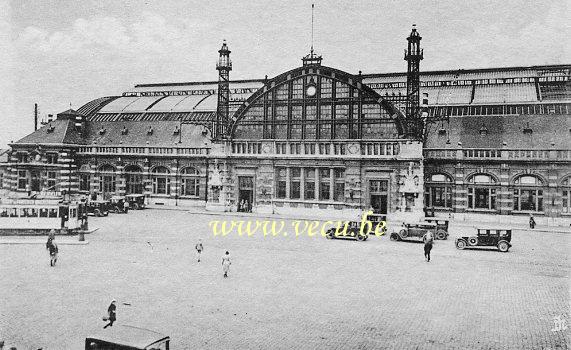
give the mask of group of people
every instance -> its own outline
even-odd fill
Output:
[[[248,200],[243,199],[239,202],[238,211],[241,212],[251,212],[251,209],[250,204]]]
[[[230,258],[229,255],[229,251],[226,251],[222,258],[223,277],[225,278],[228,277],[229,268],[231,264]],[[195,247],[196,252],[197,256],[197,262],[201,262],[201,255],[204,249],[202,242],[202,240],[199,240]]]

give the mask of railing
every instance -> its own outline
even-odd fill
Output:
[[[209,148],[189,148],[167,147],[123,147],[101,146],[84,146],[79,148],[79,154],[124,154],[128,155],[132,154],[137,155],[165,156],[182,155],[209,155]]]
[[[514,149],[484,149],[461,148],[457,149],[424,149],[424,154],[425,158],[434,159],[482,159],[491,160],[495,159],[516,160],[571,160],[571,150],[561,150],[553,149],[549,150],[545,149],[536,150]]]
[[[312,156],[316,155],[337,157],[342,156],[354,156],[393,157],[400,154],[401,148],[401,142],[397,141],[369,141],[346,140],[342,141],[322,141],[309,142],[303,141],[238,141],[232,143],[232,154],[237,155],[252,155],[269,154],[295,156]]]

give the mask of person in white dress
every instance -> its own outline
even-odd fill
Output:
[[[222,259],[222,265],[225,279],[227,276],[228,278],[228,274],[229,268],[231,264],[230,260],[229,253],[227,250],[226,252]]]

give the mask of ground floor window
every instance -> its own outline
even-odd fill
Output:
[[[562,193],[562,213],[571,213],[571,190],[563,190]]]
[[[305,169],[305,173],[304,192],[304,199],[307,200],[314,200],[315,198],[315,169]]]
[[[513,209],[517,211],[535,211],[539,212],[543,211],[543,190],[537,189],[513,189]]]
[[[276,198],[280,198],[281,199],[286,198],[287,186],[287,181],[286,168],[277,168],[276,171]]]
[[[426,197],[425,199],[427,207],[433,207],[450,208],[452,205],[452,188],[449,186],[435,186],[431,185],[427,186],[426,193]]]
[[[334,200],[340,202],[344,201],[345,197],[345,170],[343,169],[334,169]]]
[[[55,189],[57,181],[57,173],[54,171],[48,171],[47,174],[47,189],[48,191],[52,191]]]
[[[320,200],[321,200],[325,201],[330,200],[331,184],[330,170],[327,168],[326,168],[319,169],[320,186],[319,190],[320,194]]]
[[[200,186],[200,179],[196,178],[183,178],[182,181],[181,193],[185,196],[199,196],[200,190],[199,192]]]
[[[487,187],[469,187],[468,190],[468,208],[473,209],[481,209],[496,210],[496,189]]]
[[[301,197],[301,168],[300,168],[295,167],[290,169],[290,198],[293,199],[300,199]]]
[[[153,185],[153,194],[169,194],[170,192],[170,178],[166,177],[153,177],[152,183]]]
[[[116,189],[116,180],[115,175],[103,175],[102,178],[102,192],[105,193],[114,193]]]
[[[21,170],[17,172],[18,178],[18,183],[17,181],[18,186],[18,189],[22,189],[23,190],[27,189],[28,182],[27,171],[23,170]]]

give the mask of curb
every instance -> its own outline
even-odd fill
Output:
[[[44,245],[47,243],[44,241],[39,241],[35,240],[31,241],[19,240],[6,240],[0,239],[0,245],[15,245],[22,244],[20,245],[27,244],[40,244]],[[66,242],[58,241],[57,241],[58,246],[59,245],[85,245],[89,244],[89,241]]]

